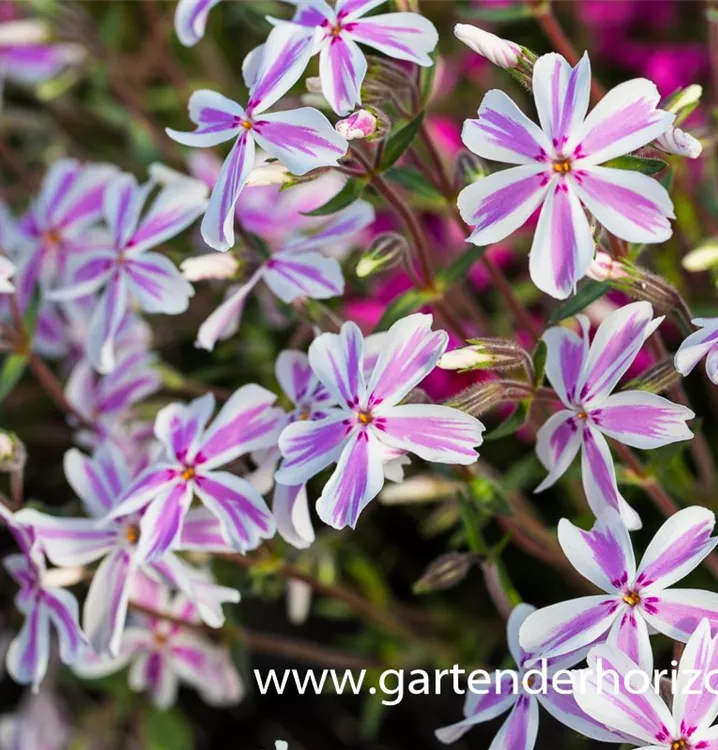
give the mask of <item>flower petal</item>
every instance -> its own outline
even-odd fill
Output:
[[[98,372],[105,374],[110,372],[116,367],[115,339],[119,331],[127,310],[128,300],[128,288],[123,274],[117,274],[110,282],[97,303],[90,322],[85,345],[87,357]]]
[[[195,551],[213,553],[227,553],[233,550],[226,540],[222,531],[222,526],[218,518],[205,507],[193,507],[185,516],[178,548],[182,551]]]
[[[536,165],[537,161],[546,171],[549,155],[552,151],[550,142],[543,131],[525,115],[503,91],[491,90],[484,97],[478,111],[478,119],[465,119],[462,131],[462,139],[467,148],[479,156],[492,160],[520,165]]]
[[[573,461],[582,443],[582,432],[579,421],[573,411],[563,410],[551,416],[539,430],[536,437],[536,450],[538,458],[549,473],[533,492],[539,493],[549,488],[564,474]]]
[[[690,321],[699,329],[688,336],[681,344],[675,356],[675,367],[683,376],[687,376],[695,367],[703,357],[713,350],[718,348],[718,318],[703,318]]]
[[[416,454],[424,460],[436,463],[468,465],[476,462],[479,453],[474,449],[483,442],[482,434],[485,428],[479,420],[469,414],[448,406],[425,404],[408,404],[391,407],[374,420],[372,427],[378,439],[396,449]]]
[[[283,539],[297,549],[306,549],[314,542],[315,536],[308,505],[307,493],[305,484],[290,486],[276,483],[272,503],[272,509],[276,523],[278,532]]]
[[[618,511],[629,530],[635,530],[641,528],[642,524],[639,516],[628,504],[618,490],[614,463],[607,441],[600,432],[589,424],[584,424],[582,459],[581,465],[583,485],[590,508],[598,518],[605,509],[610,507]]]
[[[532,281],[541,290],[557,299],[564,299],[575,292],[577,282],[584,277],[593,259],[595,248],[593,236],[584,211],[575,193],[565,182],[557,181],[550,185],[540,214],[529,257],[529,268]]]
[[[674,640],[687,642],[703,619],[708,619],[713,633],[718,627],[718,593],[695,589],[670,589],[651,592],[642,599],[641,612],[650,627]]]
[[[360,330],[354,322],[345,322],[342,326],[339,334],[325,333],[317,337],[310,346],[308,351],[309,361],[314,373],[331,394],[336,402],[351,409],[363,401],[366,389],[363,373],[363,359],[364,341]]]
[[[57,588],[51,588],[44,591],[42,599],[43,606],[47,608],[50,620],[54,626],[58,637],[60,660],[65,664],[72,664],[76,659],[82,646],[88,642],[81,629],[78,620],[79,608],[75,596],[66,590]]]
[[[159,411],[155,420],[154,432],[156,437],[163,445],[169,456],[175,459],[180,463],[185,463],[194,459],[206,426],[214,412],[215,404],[214,394],[208,393],[185,405],[177,403],[170,404]]]
[[[278,356],[275,363],[275,373],[281,389],[294,404],[298,404],[313,393],[317,386],[318,382],[311,369],[307,355],[303,352],[296,350],[283,350]]]
[[[599,403],[598,408],[592,409],[589,413],[591,419],[603,433],[627,445],[642,449],[651,449],[660,447],[679,441],[692,439],[693,434],[686,424],[687,420],[695,418],[694,412],[687,407],[674,403],[659,395],[644,391],[626,391],[609,396]]]
[[[140,537],[136,550],[136,558],[138,562],[152,562],[160,559],[179,540],[182,528],[183,520],[191,504],[193,495],[190,483],[180,482],[152,500],[143,514],[140,524]]]
[[[569,408],[576,405],[577,387],[588,354],[589,344],[589,322],[587,317],[583,315],[577,316],[580,328],[578,333],[562,326],[553,327],[547,330],[542,337],[547,347],[546,370],[546,376],[564,405]]]
[[[700,564],[718,543],[718,537],[711,537],[715,524],[715,514],[706,508],[695,506],[680,510],[665,521],[654,537],[646,550],[639,566],[637,582],[643,590],[658,591],[667,588],[683,578]]]
[[[277,252],[264,264],[263,279],[272,291],[279,299],[288,304],[300,298],[325,299],[342,295],[344,291],[344,280],[340,264],[336,259],[326,257],[318,252]]]
[[[626,305],[607,316],[600,325],[591,345],[588,356],[578,389],[580,402],[588,406],[592,401],[599,402],[611,392],[630,366],[645,341],[655,330],[662,321],[663,317],[653,319],[653,310],[650,303],[642,301]]]
[[[554,149],[548,152],[568,156],[575,146],[577,131],[583,123],[588,108],[592,73],[587,52],[573,69],[560,54],[552,53],[541,56],[536,62],[533,72],[533,93],[542,129],[548,136]]]
[[[342,452],[334,472],[324,487],[316,506],[318,514],[322,521],[335,528],[340,529],[348,526],[355,528],[359,515],[363,509],[380,491],[384,483],[384,476],[380,444],[371,431],[364,429],[355,432],[348,440]]]
[[[46,673],[49,661],[50,649],[49,613],[46,607],[41,604],[37,604],[30,610],[19,632],[9,645],[6,656],[6,668],[8,673],[14,681],[20,684],[31,684],[35,693]]]
[[[229,140],[237,136],[242,129],[241,122],[246,116],[244,109],[237,103],[218,93],[210,90],[196,90],[189,98],[189,117],[197,126],[196,130],[192,133],[166,129],[167,135],[177,142],[187,146],[196,147],[210,147]]]
[[[437,30],[428,18],[417,13],[398,12],[376,15],[366,18],[358,18],[347,25],[345,33],[358,42],[372,47],[392,58],[416,63],[418,65],[428,67],[434,64],[431,53],[437,45],[439,39]]]
[[[193,46],[204,37],[209,11],[221,1],[219,0],[179,0],[175,12],[174,21],[175,31],[180,42],[187,47]]]
[[[606,641],[606,645],[615,648],[625,654],[645,672],[651,674],[653,670],[653,655],[646,623],[640,612],[635,608],[626,606],[619,615],[613,625]]]
[[[328,119],[316,109],[304,107],[292,110],[264,115],[255,121],[252,133],[258,145],[268,153],[281,161],[293,174],[302,175],[319,167],[337,166],[338,160],[347,152],[347,142],[332,126]]]
[[[619,614],[620,603],[615,596],[611,597],[604,596],[590,596],[558,603],[538,610],[527,618],[520,631],[520,645],[527,653],[538,654],[543,658],[568,654],[595,642],[608,632]],[[576,660],[582,659],[579,653]]]
[[[320,76],[322,87],[322,92],[332,108],[338,115],[343,116],[348,114],[361,104],[361,86],[367,70],[367,61],[359,46],[352,40],[349,34],[344,33],[337,35],[331,35],[323,46],[320,53]]]
[[[203,470],[219,467],[246,453],[275,446],[280,432],[285,423],[285,413],[274,405],[277,395],[254,383],[239,387],[227,401],[204,434],[196,458],[196,463],[202,465]]]
[[[532,750],[535,746],[538,731],[539,719],[538,702],[535,697],[521,693],[513,709],[492,742],[489,750]]]
[[[136,229],[142,209],[153,186],[151,182],[139,186],[135,177],[128,173],[119,173],[110,180],[104,192],[103,201],[103,212],[113,240],[113,245],[116,250],[124,248]]]
[[[81,499],[87,514],[97,518],[103,517],[114,507],[129,479],[129,473],[122,457],[115,448],[108,444],[104,444],[95,453],[92,459],[73,447],[64,456],[64,471],[68,482],[74,491]]]
[[[194,295],[194,289],[170,260],[159,253],[147,252],[138,257],[128,258],[125,264],[126,277],[129,293],[143,311],[150,313],[164,313],[174,315],[184,312],[189,304],[189,298]]]
[[[467,240],[477,245],[486,245],[500,241],[521,227],[539,206],[546,196],[550,182],[546,176],[544,166],[538,164],[515,167],[492,174],[463,189],[458,197],[458,205],[461,216],[474,230]]]
[[[656,180],[636,171],[596,166],[572,173],[570,182],[581,200],[598,221],[610,232],[627,241],[635,243],[659,243],[671,238],[672,232],[669,218],[675,218],[673,203],[666,189]]]
[[[263,498],[255,488],[246,480],[226,472],[214,471],[206,474],[198,475],[195,480],[195,492],[210,511],[215,514],[220,521],[226,539],[235,549],[243,554],[257,547],[263,539],[271,538],[276,530],[275,521]]]
[[[635,79],[623,83],[610,90],[590,113],[583,123],[577,138],[578,144],[574,152],[575,158],[579,158],[587,164],[600,164],[608,160],[631,152],[645,145],[662,134],[672,125],[675,115],[656,108],[661,97],[655,85],[647,79]]]
[[[237,139],[225,160],[212,192],[201,226],[202,237],[209,246],[217,250],[226,250],[234,246],[234,233],[235,209],[239,196],[254,165],[255,159],[255,140],[244,130]]]
[[[636,563],[632,545],[628,531],[622,519],[614,509],[608,508],[600,516],[590,531],[584,531],[575,526],[567,519],[561,519],[558,528],[558,539],[564,553],[576,570],[587,579],[608,593],[614,593],[633,581],[636,571]]]
[[[284,457],[283,463],[275,475],[276,481],[288,485],[297,485],[302,484],[331,464],[338,460],[354,427],[345,412],[336,412],[321,420],[315,421],[297,421],[285,427],[279,438],[279,447]]]

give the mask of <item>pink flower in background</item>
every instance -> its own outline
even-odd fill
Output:
[[[548,348],[546,375],[566,408],[553,415],[538,432],[536,452],[549,474],[535,491],[540,492],[553,485],[566,471],[581,448],[582,452],[582,478],[589,505],[597,516],[608,506],[618,510],[630,530],[640,528],[641,520],[618,491],[613,461],[605,435],[632,447],[650,449],[689,439],[693,436],[685,421],[696,417],[691,410],[650,392],[637,390],[612,392],[635,358],[646,340],[662,321],[663,317],[652,319],[653,311],[649,302],[635,302],[621,308],[603,320],[589,348],[587,319],[578,315],[582,331],[580,335],[562,327],[551,328],[543,336]]]
[[[306,33],[298,34],[293,24],[282,24],[273,30],[261,50],[252,54],[252,60],[242,68],[249,91],[249,101],[246,108],[216,92],[205,90],[195,91],[189,102],[190,119],[198,125],[192,134],[168,129],[167,134],[179,143],[194,147],[210,147],[233,139],[234,144],[224,163],[202,222],[202,236],[211,247],[218,250],[227,250],[234,245],[234,212],[240,194],[255,163],[255,144],[280,161],[294,174],[303,174],[322,166],[336,166],[339,158],[345,154],[348,143],[334,129],[324,115],[315,109],[305,108],[269,114],[264,113],[285,94],[301,76],[311,55],[311,46],[306,44]]]
[[[183,45],[187,47],[194,46],[204,35],[210,10],[218,4],[221,0],[179,0],[176,6],[174,20],[175,30],[178,38]]]
[[[556,298],[568,297],[589,267],[594,255],[594,240],[582,204],[612,233],[630,242],[659,243],[671,236],[672,201],[664,187],[656,180],[634,171],[599,166],[603,163],[641,147],[667,131],[675,116],[656,108],[660,97],[654,84],[644,78],[626,82],[611,90],[588,115],[591,69],[587,54],[574,69],[559,54],[548,54],[538,59],[533,72],[533,92],[542,128],[530,121],[502,91],[492,90],[483,98],[478,119],[465,121],[463,136],[465,146],[481,157],[518,165],[479,180],[462,191],[457,202],[463,219],[474,228],[468,240],[478,246],[498,242],[520,227],[540,205],[541,211],[529,258],[530,276],[538,288]]]
[[[718,318],[696,318],[691,321],[696,327],[700,329],[689,335],[681,344],[675,356],[675,368],[684,376],[688,375],[696,366],[705,355],[706,359],[706,371],[711,381],[718,385]]]

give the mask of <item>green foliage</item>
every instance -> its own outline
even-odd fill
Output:
[[[392,133],[387,140],[384,150],[382,160],[380,166],[380,171],[386,171],[395,163],[410,146],[419,131],[425,114],[421,111],[415,118],[411,120],[405,125]]]
[[[588,281],[576,294],[562,303],[550,314],[548,323],[557,323],[563,320],[574,316],[581,312],[589,305],[602,297],[612,286],[607,282]]]
[[[324,204],[314,210],[304,213],[304,215],[314,217],[327,216],[335,213],[347,207],[360,197],[366,184],[365,180],[360,179],[350,178],[339,192]]]

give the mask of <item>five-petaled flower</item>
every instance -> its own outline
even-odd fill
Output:
[[[718,726],[712,724],[718,715],[718,702],[716,698],[716,676],[718,672],[718,636],[712,636],[711,625],[707,620],[702,620],[690,637],[681,657],[673,684],[673,704],[671,709],[651,686],[652,674],[641,675],[641,669],[635,661],[620,651],[607,645],[594,648],[589,654],[585,680],[581,691],[577,691],[576,700],[585,714],[626,736],[631,745],[647,750],[714,750],[718,745]],[[644,684],[650,686],[645,690],[641,689]]]
[[[711,536],[715,523],[715,514],[701,506],[679,510],[662,525],[647,548],[637,569],[629,533],[617,512],[611,508],[606,509],[590,531],[583,531],[564,518],[559,525],[559,542],[572,565],[586,578],[606,593],[558,603],[539,610],[528,618],[521,629],[520,638],[522,647],[543,657],[560,656],[605,639],[607,643],[622,651],[649,673],[653,667],[653,656],[649,639],[651,633],[660,632],[675,640],[686,642],[703,618],[708,618],[714,627],[718,624],[718,594],[702,590],[668,588],[693,570],[716,546],[718,538]]]
[[[700,329],[689,335],[681,344],[675,356],[675,368],[684,376],[688,375],[705,355],[706,361],[705,365],[708,376],[713,383],[718,384],[718,318],[698,318],[691,321],[696,327]]]
[[[224,163],[210,199],[201,227],[203,239],[214,249],[227,251],[234,243],[234,212],[240,194],[255,163],[255,143],[272,156],[280,160],[295,174],[302,174],[322,166],[335,166],[347,149],[347,141],[336,132],[325,116],[316,109],[309,108],[266,114],[266,110],[281,98],[302,75],[311,54],[311,47],[295,34],[292,24],[283,24],[273,29],[262,49],[252,54],[250,62],[242,67],[249,93],[249,101],[246,108],[216,92],[205,90],[196,91],[189,100],[190,119],[198,126],[194,132],[188,133],[167,129],[168,135],[179,143],[196,147],[212,146],[234,139],[234,144]]]
[[[637,302],[625,306],[607,316],[601,324],[589,349],[588,340],[588,320],[579,315],[580,335],[563,327],[550,328],[543,336],[548,348],[546,375],[565,408],[554,415],[542,426],[537,436],[537,455],[550,473],[535,491],[540,492],[555,483],[566,471],[581,447],[583,484],[589,505],[597,516],[607,505],[616,508],[630,529],[640,528],[641,520],[619,492],[612,458],[605,435],[627,445],[643,449],[655,448],[691,438],[692,434],[685,422],[695,416],[691,410],[652,393],[636,390],[610,394],[631,364],[645,341],[664,318],[652,319],[652,306],[647,302]]]
[[[416,314],[400,320],[391,327],[370,377],[365,381],[364,340],[358,327],[350,322],[343,325],[339,334],[321,334],[309,348],[309,361],[316,377],[325,386],[339,406],[335,413],[319,421],[295,421],[284,429],[278,442],[285,460],[276,475],[277,481],[289,485],[299,485],[336,461],[337,466],[317,502],[317,511],[324,522],[336,528],[354,527],[361,511],[381,490],[385,478],[383,466],[387,449],[414,453],[427,461],[468,465],[478,460],[474,448],[482,443],[483,425],[472,416],[447,406],[398,403],[433,370],[448,343],[447,332],[431,330],[431,315]]]
[[[665,188],[658,181],[638,172],[599,165],[642,147],[665,132],[673,123],[674,115],[656,108],[660,97],[655,85],[646,79],[630,80],[612,89],[589,114],[590,64],[586,54],[574,69],[558,53],[540,57],[533,70],[533,91],[541,128],[528,119],[503,91],[493,90],[486,94],[479,110],[479,119],[465,121],[462,138],[466,146],[481,157],[519,165],[482,179],[460,192],[458,203],[462,217],[474,229],[468,240],[478,246],[498,242],[517,229],[543,204],[530,254],[530,276],[539,289],[559,299],[569,296],[590,265],[594,252],[594,239],[582,203],[607,230],[631,243],[661,243],[672,235],[668,219],[674,216],[672,202]]]

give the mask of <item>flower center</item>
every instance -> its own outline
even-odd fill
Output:
[[[253,124],[251,121],[247,120],[243,120],[239,123],[241,127],[247,130],[251,130],[253,128]]]
[[[373,416],[371,412],[364,410],[358,411],[358,418],[361,423],[365,425],[370,424],[373,420]]]
[[[167,634],[160,632],[156,632],[154,635],[154,641],[157,648],[161,648],[165,646],[168,640]]]
[[[140,536],[140,529],[138,524],[132,524],[126,528],[125,533],[126,540],[132,545],[136,545],[139,540]]]
[[[56,229],[49,229],[43,233],[43,237],[45,244],[52,246],[57,246],[61,243],[62,239],[60,232]]]
[[[577,418],[585,421],[588,417],[588,416],[587,412],[583,411],[582,411],[577,414]]]
[[[562,160],[558,160],[553,162],[553,169],[556,173],[561,174],[566,174],[570,172],[571,168],[571,163],[569,159],[564,159]]]
[[[636,591],[632,591],[623,597],[623,601],[632,607],[637,606],[641,601],[640,597]],[[677,747],[685,747],[685,745],[680,745]]]
[[[182,479],[186,481],[188,481],[194,477],[195,475],[195,469],[192,467],[188,467],[181,475]]]
[[[671,750],[683,750],[688,747],[686,740],[681,738],[681,739],[673,741],[671,745]]]
[[[297,419],[301,421],[308,421],[311,417],[312,411],[310,406],[305,405],[300,408],[298,412]]]
[[[331,35],[335,37],[339,36],[341,34],[342,30],[342,29],[341,25],[337,24],[331,29]]]

